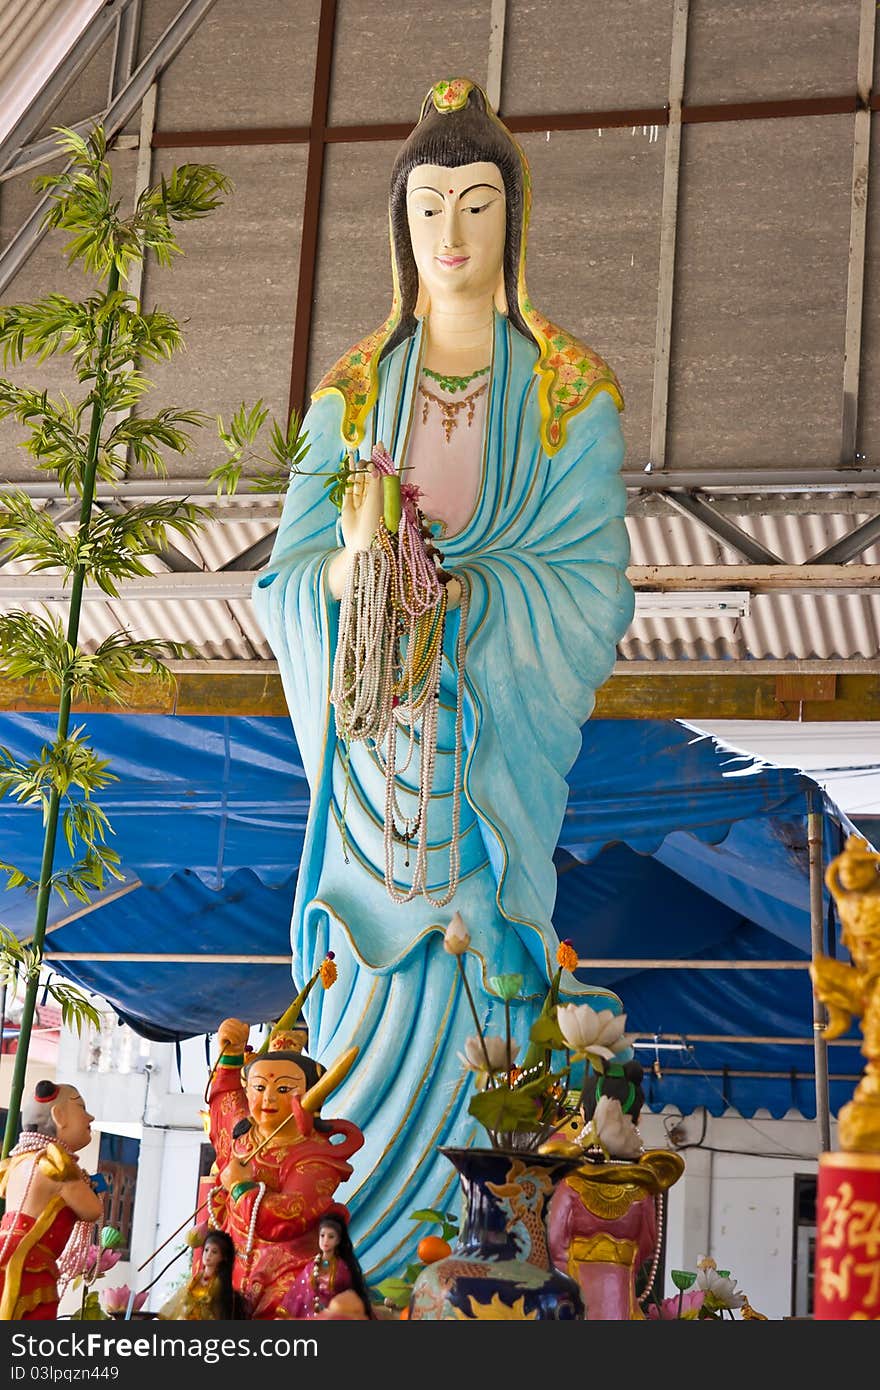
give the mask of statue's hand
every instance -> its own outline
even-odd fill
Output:
[[[363,551],[369,549],[383,511],[382,477],[370,465],[355,472],[345,495],[341,511],[341,527],[346,550],[350,552]]]
[[[254,1182],[253,1174],[249,1167],[242,1163],[238,1158],[233,1155],[227,1164],[220,1172],[220,1183],[226,1191],[231,1191],[234,1186],[242,1182]]]
[[[236,1018],[230,1018],[223,1021],[219,1026],[218,1033],[219,1046],[221,1055],[226,1054],[238,1055],[242,1053],[248,1041],[250,1029],[250,1025]]]

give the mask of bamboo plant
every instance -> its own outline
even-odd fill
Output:
[[[190,654],[185,645],[158,639],[135,640],[126,630],[115,631],[90,652],[78,644],[84,586],[94,584],[115,598],[121,581],[150,573],[144,557],[165,545],[169,533],[191,538],[210,513],[185,500],[160,499],[137,506],[96,500],[96,483],[117,484],[136,470],[166,476],[166,454],[183,455],[192,448],[193,434],[211,419],[201,411],[168,406],[150,415],[143,408],[151,385],[141,365],[169,358],[183,346],[180,324],[161,308],[146,311],[124,285],[131,268],[151,254],[166,267],[181,250],[175,225],[210,215],[231,191],[231,182],[212,165],[184,164],[141,193],[128,217],[115,197],[104,129],[97,127],[85,138],[70,130],[59,130],[59,149],[70,161],[64,171],[35,181],[52,196],[46,223],[69,234],[65,249],[68,265],[78,262],[95,283],[94,292],[78,302],[56,292],[32,303],[0,307],[0,339],[5,367],[67,354],[80,389],[74,401],[0,377],[0,416],[26,427],[24,446],[39,471],[54,476],[79,515],[73,530],[61,528],[21,490],[7,489],[0,498],[0,558],[62,575],[69,591],[66,623],[48,612],[12,611],[0,615],[0,675],[47,689],[58,699],[56,737],[33,758],[22,760],[0,747],[0,793],[42,813],[42,863],[36,879],[12,863],[0,860],[7,888],[25,888],[35,896],[34,928],[27,945],[0,926],[0,980],[24,989],[23,1012],[2,1152],[6,1157],[16,1135],[51,901],[73,897],[88,903],[120,874],[119,857],[107,842],[113,828],[95,797],[115,776],[90,745],[84,725],[72,725],[72,707],[97,702],[126,705],[135,679],[147,673],[170,685],[175,679],[165,662]],[[210,477],[219,491],[234,492],[250,449],[267,415],[261,402],[250,410],[242,406],[228,430],[218,421],[227,457]],[[273,424],[273,466],[255,486],[277,487],[306,452],[297,416],[284,428]],[[79,1030],[98,1013],[75,986],[51,979],[47,989],[61,1007],[63,1021]],[[59,830],[65,839],[71,862],[55,870]]]

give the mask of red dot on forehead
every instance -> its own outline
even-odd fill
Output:
[[[448,191],[449,194],[453,194],[454,190],[450,188]]]

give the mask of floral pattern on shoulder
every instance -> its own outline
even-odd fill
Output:
[[[378,359],[383,346],[398,320],[398,307],[396,303],[385,322],[349,349],[322,378],[311,395],[313,400],[332,392],[340,395],[344,405],[341,432],[346,445],[355,448],[363,439],[366,421],[376,400],[378,385]]]
[[[616,375],[600,356],[580,342],[572,335],[548,320],[526,299],[523,304],[524,317],[539,341],[540,357],[535,369],[541,378],[540,392],[542,439],[547,454],[556,453],[564,444],[567,421],[575,414],[586,407],[600,391],[607,390],[620,411],[624,408],[623,396]]]

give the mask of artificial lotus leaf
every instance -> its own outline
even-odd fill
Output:
[[[682,1292],[686,1291],[692,1287],[696,1281],[696,1273],[688,1271],[672,1270],[670,1273],[673,1284],[678,1290]]]
[[[438,1224],[441,1228],[441,1239],[448,1241],[458,1233],[458,1221],[451,1213],[445,1213],[433,1208],[424,1208],[410,1213],[410,1219],[417,1221],[423,1221]]]
[[[517,998],[523,988],[524,978],[521,974],[511,973],[490,977],[488,983],[491,990],[505,1002],[509,1002]]]
[[[121,1233],[117,1228],[107,1225],[102,1228],[100,1235],[100,1248],[106,1250],[112,1250],[120,1247],[123,1243],[123,1238]]]
[[[93,1290],[88,1293],[82,1303],[80,1309],[70,1314],[71,1320],[109,1320],[101,1307],[98,1292]]]
[[[409,1214],[411,1220],[441,1223],[445,1220],[445,1214],[436,1209],[429,1208],[415,1210]]]
[[[550,1014],[541,1014],[532,1026],[530,1033],[530,1040],[539,1047],[552,1050],[565,1050],[567,1045],[558,1024],[554,1013]]]
[[[474,1096],[469,1103],[468,1112],[490,1131],[536,1130],[541,1128],[536,1102],[544,1087],[544,1079],[511,1091],[504,1087],[491,1088]]]

